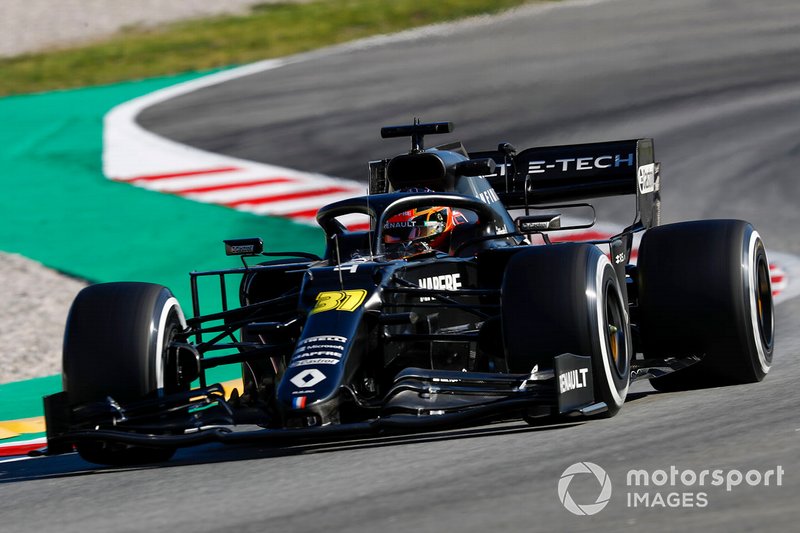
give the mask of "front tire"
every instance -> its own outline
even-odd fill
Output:
[[[594,245],[569,243],[549,246],[534,247],[515,255],[507,265],[502,288],[502,326],[508,364],[511,372],[530,372],[534,365],[552,369],[554,356],[566,353],[592,357],[595,398],[608,404],[607,417],[616,414],[624,403],[630,380],[630,364],[632,348],[627,304],[614,269],[605,255]]]
[[[167,347],[172,340],[186,328],[186,322],[178,301],[166,287],[154,284],[125,282],[93,285],[81,290],[72,305],[66,324],[63,352],[63,386],[71,405],[102,401],[108,396],[121,403],[134,401],[150,395],[178,390],[177,374],[168,370]],[[102,464],[137,464],[166,461],[175,453],[173,449],[112,445],[102,442],[79,442],[76,447],[79,453],[86,461]]]

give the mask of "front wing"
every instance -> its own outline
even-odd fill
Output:
[[[45,397],[45,415],[47,431],[47,455],[71,452],[75,444],[84,441],[99,441],[138,446],[176,448],[216,442],[229,443],[262,443],[285,444],[383,436],[394,434],[444,430],[497,420],[518,418],[583,417],[601,414],[608,406],[595,400],[590,358],[564,353],[555,358],[553,370],[540,371],[536,368],[528,375],[438,371],[410,368],[399,373],[376,415],[360,422],[296,428],[264,428],[261,421],[247,413],[238,413],[225,398],[222,386],[216,385],[159,398],[152,398],[124,406],[109,398],[103,402],[74,406],[68,404],[66,392]]]

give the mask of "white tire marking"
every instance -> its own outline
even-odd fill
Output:
[[[769,372],[771,365],[767,360],[763,345],[760,331],[756,300],[756,291],[758,290],[757,269],[755,262],[755,256],[757,244],[760,239],[759,233],[754,230],[751,234],[748,247],[747,262],[747,266],[749,273],[749,283],[747,288],[749,293],[749,300],[751,323],[754,343],[758,354],[759,363],[762,370],[765,374]],[[771,281],[768,276],[768,283],[770,283],[770,295],[772,290],[771,285]]]
[[[621,406],[624,402],[630,383],[629,374],[628,374],[625,387],[621,392],[617,390],[609,360],[609,356],[604,336],[604,332],[608,327],[604,318],[605,312],[605,288],[602,282],[606,266],[611,267],[611,263],[605,254],[601,254],[598,259],[595,285],[598,290],[596,297],[596,311],[598,326],[598,333],[601,337],[600,345],[603,364],[607,382],[616,407]],[[623,319],[627,322],[627,310],[623,309]],[[626,348],[628,347],[629,340],[626,335]],[[630,351],[626,349],[626,354]]]
[[[156,344],[156,385],[158,390],[163,390],[164,386],[164,369],[163,354],[161,348],[164,343],[164,339],[166,322],[172,308],[176,309],[181,326],[185,329],[187,325],[183,312],[176,298],[171,296],[164,304],[159,319]]]

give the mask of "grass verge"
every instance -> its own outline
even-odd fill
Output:
[[[491,14],[526,3],[532,0],[438,0],[434,2],[420,2],[416,0],[318,0],[305,3],[267,4],[255,6],[250,14],[242,16],[225,16],[181,22],[150,29],[134,28],[128,29],[113,37],[94,44],[44,53],[24,55],[0,60],[0,96],[112,83],[121,80],[146,78],[183,72],[203,70],[303,52],[325,46],[379,34],[390,33],[414,27],[482,14]]]

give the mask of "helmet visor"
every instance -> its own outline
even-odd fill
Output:
[[[445,232],[447,217],[446,208],[442,209],[427,209],[422,211],[418,210],[406,212],[391,218],[384,226],[384,242],[388,243],[411,242],[424,239],[429,239]]]

